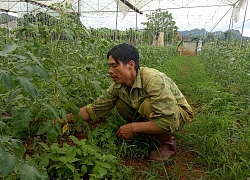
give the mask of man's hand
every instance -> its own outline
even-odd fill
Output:
[[[70,123],[74,123],[75,122],[80,118],[82,117],[84,121],[88,121],[90,118],[86,107],[83,107],[81,108],[77,111],[77,109],[74,116],[72,113],[70,113],[66,114],[66,119],[63,118],[59,120],[56,120],[56,121],[61,123],[63,125]],[[78,114],[79,111],[79,118],[78,116],[77,112]]]
[[[131,123],[121,126],[117,132],[117,137],[119,137],[119,138],[127,140],[131,138],[135,135],[135,133],[133,129],[134,128],[134,124],[132,123]]]
[[[156,125],[153,121],[150,120],[146,122],[135,122],[124,125],[120,127],[117,133],[117,136],[122,139],[126,139],[125,140],[129,139],[135,135],[137,133],[157,134],[160,134],[168,132],[164,129]]]
[[[55,122],[58,122],[63,125],[70,123],[74,122],[73,121],[73,119],[72,121],[73,117],[72,113],[68,113],[70,114],[66,114],[66,119],[62,118],[60,119],[56,119]]]

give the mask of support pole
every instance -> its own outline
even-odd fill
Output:
[[[116,28],[114,36],[114,40],[117,40],[118,26],[118,10],[119,0],[117,0],[116,14]]]
[[[78,0],[78,14],[80,18],[81,12],[81,0]]]
[[[240,48],[241,50],[241,46],[243,38],[243,34],[245,22],[247,10],[249,0],[247,0],[245,13],[243,21],[243,24],[241,34],[241,39]]]
[[[143,14],[143,12],[141,11],[129,2],[126,0],[119,0],[122,2],[130,8],[136,12],[140,14]]]

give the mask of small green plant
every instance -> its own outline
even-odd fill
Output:
[[[54,143],[50,146],[46,145],[47,144],[41,142],[40,145],[45,149],[45,153],[40,155],[40,160],[38,166],[40,168],[48,168],[48,175],[54,178],[77,179],[83,178],[84,176],[88,176],[92,179],[96,179],[107,178],[115,176],[117,159],[114,155],[108,154],[103,153],[100,148],[96,146],[91,144],[85,139],[79,140],[75,136],[70,136],[70,139],[75,143],[70,145],[65,143],[64,142],[61,148],[58,143]]]
[[[23,144],[19,139],[15,139],[4,135],[0,135],[0,178],[3,179],[21,179],[21,180],[37,178],[35,179],[47,179],[45,174],[40,171],[39,170],[36,166],[31,164],[23,159],[26,150]]]

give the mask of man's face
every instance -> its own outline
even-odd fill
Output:
[[[119,84],[123,83],[126,84],[131,78],[131,64],[129,63],[126,65],[124,65],[121,61],[119,64],[114,60],[112,56],[109,56],[108,62],[109,68],[109,72],[111,77],[114,82],[114,83]]]

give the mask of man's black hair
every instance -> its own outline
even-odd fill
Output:
[[[110,55],[111,55],[116,62],[117,63],[119,64],[119,61],[126,65],[132,60],[135,62],[135,70],[137,71],[139,68],[139,54],[136,48],[132,45],[124,43],[120,44],[115,46],[109,51],[107,55],[107,59],[108,59]]]

